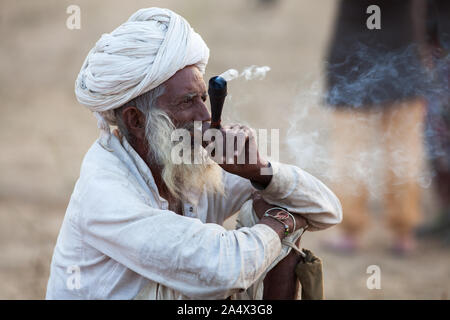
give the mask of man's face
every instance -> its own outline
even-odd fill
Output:
[[[201,73],[195,66],[189,66],[180,70],[166,82],[164,83],[165,89],[164,93],[158,98],[157,104],[162,111],[166,112],[172,121],[176,128],[196,121],[206,122],[211,120],[210,114],[206,106],[207,92],[206,86]]]
[[[207,98],[206,87],[202,75],[196,67],[190,66],[179,71],[164,84],[164,93],[156,100],[157,108],[151,108],[146,123],[146,137],[149,153],[149,158],[159,164],[162,169],[161,175],[168,189],[176,198],[188,200],[193,203],[199,199],[194,198],[190,199],[191,192],[196,190],[200,191],[205,189],[210,192],[219,192],[223,194],[222,169],[212,160],[200,164],[188,163],[175,164],[172,160],[172,149],[175,143],[171,138],[174,128],[183,128],[194,132],[194,121],[206,122],[210,121],[210,115],[205,103]],[[196,150],[193,144],[195,139],[191,139],[192,151]],[[202,155],[202,149],[198,149]]]

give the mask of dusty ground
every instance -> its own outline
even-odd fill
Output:
[[[0,94],[1,98],[0,123],[0,299],[44,299],[51,256],[61,222],[84,155],[97,136],[96,123],[93,116],[76,102],[73,91],[74,81],[85,56],[102,33],[110,31],[141,7],[166,6],[185,16],[203,37],[212,51],[206,78],[233,67],[239,70],[251,65],[269,65],[272,69],[265,80],[247,82],[241,79],[230,83],[231,96],[224,112],[227,120],[245,122],[257,128],[280,128],[281,139],[294,129],[303,134],[298,141],[316,143],[314,148],[290,155],[282,145],[280,160],[297,163],[321,177],[323,167],[320,160],[327,137],[326,116],[315,100],[320,87],[320,71],[334,11],[334,0],[285,1],[270,8],[260,8],[255,1],[130,1],[113,3],[105,1],[76,1],[81,9],[81,30],[66,29],[66,8],[73,2],[50,0],[35,2],[6,0],[0,2]],[[419,243],[419,253],[407,258],[395,258],[386,251],[390,238],[375,215],[373,227],[366,236],[366,250],[357,256],[341,256],[323,251],[319,245],[321,240],[332,235],[335,230],[306,235],[303,246],[313,249],[324,261],[326,297],[332,299],[448,299],[450,292],[450,251],[432,242]],[[367,290],[368,265],[378,265],[381,270],[381,290]],[[424,189],[426,220],[434,207],[430,189]],[[315,134],[313,128],[319,129],[319,139]],[[302,116],[292,117],[294,111]]]

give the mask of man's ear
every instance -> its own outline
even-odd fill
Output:
[[[130,135],[131,135],[138,139],[145,140],[145,119],[146,121],[144,114],[140,110],[133,106],[127,106],[122,112],[122,118],[125,125]]]

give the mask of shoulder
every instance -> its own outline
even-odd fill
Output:
[[[112,152],[105,149],[100,145],[99,140],[96,140],[90,148],[86,154],[82,162],[80,173],[80,178],[88,178],[95,175],[102,175],[108,173],[113,174],[120,174],[126,172],[126,166],[120,159],[117,155],[116,152]]]
[[[105,149],[96,141],[88,151],[83,160],[80,172],[80,176],[75,187],[74,192],[72,197],[76,199],[82,212],[98,213],[122,205],[124,201],[142,202],[145,193],[139,185],[130,169],[130,164],[125,163],[118,155],[116,151],[112,152]]]

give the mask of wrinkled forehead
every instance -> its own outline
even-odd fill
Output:
[[[206,85],[204,81],[203,76],[199,69],[195,66],[188,66],[178,71],[168,80],[164,83],[165,89],[165,93],[173,97],[190,93],[203,94],[206,90]]]

